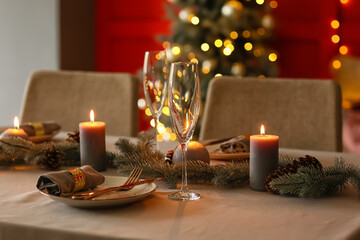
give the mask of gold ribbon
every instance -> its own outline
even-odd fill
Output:
[[[35,136],[40,136],[45,135],[45,129],[43,123],[39,122],[31,122],[30,125],[33,126],[35,132]]]
[[[81,190],[85,187],[85,182],[86,178],[84,173],[82,169],[76,168],[77,169],[72,169],[68,170],[73,176],[75,180],[75,186],[73,191],[71,192],[77,192]]]

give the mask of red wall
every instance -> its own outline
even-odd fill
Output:
[[[166,14],[163,5],[167,0],[96,0],[95,5],[95,20],[96,44],[95,70],[106,72],[126,72],[138,75],[141,80],[142,78],[139,74],[142,69],[145,51],[151,50],[162,49],[162,44],[156,40],[156,36],[169,33],[169,22],[166,18]],[[143,110],[139,110],[139,131],[148,129],[150,118],[145,115]],[[143,97],[142,87],[140,90],[140,97]]]
[[[348,4],[343,4],[338,0],[278,0],[278,6],[273,12],[275,18],[277,23],[277,28],[275,32],[275,39],[274,48],[279,52],[279,69],[281,77],[322,78],[331,78],[329,67],[334,57],[339,54],[338,50],[340,46],[344,44],[349,47],[349,54],[354,55],[360,55],[360,15],[357,13],[360,8],[360,1],[354,0],[349,0]],[[333,19],[339,20],[340,24],[340,29],[333,29],[330,24]],[[340,42],[336,44],[331,41],[331,37],[334,33],[340,35]]]
[[[349,54],[360,56],[360,15],[358,11],[360,7],[360,0],[351,0],[345,5],[338,0],[278,0],[278,7],[272,11],[276,22],[275,36],[273,47],[278,53],[279,77],[310,78],[331,78],[329,68],[332,58],[338,54],[338,49],[341,44],[349,46]],[[142,68],[144,53],[147,50],[162,49],[161,43],[155,39],[159,34],[169,34],[169,27],[170,23],[167,19],[165,10],[163,5],[169,2],[166,0],[95,0],[96,48],[95,67],[97,71],[116,72],[129,72],[137,75]],[[141,111],[140,116],[140,130],[147,129],[149,120]],[[338,19],[341,25],[339,29],[332,29],[330,24],[333,19]],[[338,33],[341,38],[340,43],[336,44],[331,41],[331,36]]]

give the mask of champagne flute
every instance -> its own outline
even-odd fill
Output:
[[[174,131],[181,145],[182,151],[182,184],[179,191],[169,195],[168,198],[172,200],[180,200],[184,201],[201,199],[199,194],[189,190],[187,183],[187,171],[186,167],[187,155],[187,146],[193,135],[200,111],[200,84],[197,63],[191,63],[177,62],[171,64],[171,68],[169,78],[169,91],[168,96],[170,112],[170,116]]]
[[[157,150],[159,150],[158,137],[158,125],[159,121],[165,101],[167,92],[168,79],[168,66],[167,59],[165,51],[146,51],[145,54],[143,70],[144,84],[144,89],[145,99],[155,121],[156,142]]]

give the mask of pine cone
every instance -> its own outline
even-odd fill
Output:
[[[169,150],[166,155],[165,158],[165,163],[169,165],[173,164],[172,163],[172,158],[174,154],[175,151],[173,150]]]
[[[304,156],[306,157],[299,157],[298,160],[294,160],[293,162],[288,164],[284,167],[277,169],[272,173],[265,179],[265,187],[268,192],[270,192],[279,193],[270,188],[270,182],[275,179],[286,174],[290,175],[297,172],[298,168],[302,167],[306,167],[310,168],[310,167],[321,170],[324,169],[322,165],[316,158],[309,155]]]
[[[55,170],[62,166],[64,157],[62,152],[53,146],[43,151],[43,153],[41,157],[37,163],[37,165],[41,168],[49,170]]]
[[[74,141],[80,143],[80,139],[79,132],[78,130],[75,130],[74,133],[70,133],[66,134],[68,135],[68,138],[66,140],[70,141]]]

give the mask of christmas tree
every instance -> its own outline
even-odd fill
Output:
[[[276,75],[276,69],[275,62],[277,58],[276,53],[268,49],[267,45],[272,38],[272,31],[274,27],[274,21],[270,10],[277,7],[277,1],[266,2],[263,0],[167,0],[170,2],[166,5],[168,14],[173,23],[171,35],[163,38],[163,46],[167,51],[167,55],[170,62],[181,61],[190,61],[197,62],[199,66],[202,94],[202,99],[205,100],[208,83],[214,77],[224,75],[249,76],[267,77]]]

